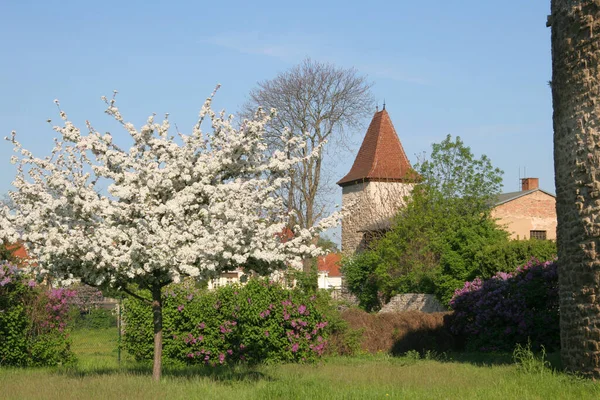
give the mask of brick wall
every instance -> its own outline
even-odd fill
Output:
[[[547,239],[556,239],[556,230],[557,222],[555,198],[541,191],[536,191],[529,194],[503,204],[495,208],[492,213],[492,216],[499,219],[499,224],[504,225],[511,234],[511,238],[516,239],[529,239],[531,230],[539,230],[547,232]]]

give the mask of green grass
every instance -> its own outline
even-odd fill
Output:
[[[433,356],[425,360],[414,353],[405,357],[391,357],[386,354],[328,358],[315,365],[274,365],[251,368],[242,366],[227,368],[183,368],[165,367],[162,382],[156,384],[151,381],[151,369],[149,365],[142,365],[124,357],[120,367],[117,361],[117,339],[114,330],[79,331],[73,334],[73,348],[79,359],[78,366],[71,368],[43,369],[0,369],[0,399],[189,399],[204,398],[227,399],[385,399],[389,398],[452,399],[600,399],[600,386],[590,381],[583,380],[545,368],[525,368],[515,365],[508,355],[457,354],[446,357]]]
[[[72,344],[71,348],[78,358],[78,367],[83,370],[96,370],[100,368],[119,368],[118,357],[118,332],[116,328],[108,328],[104,329],[79,329],[71,332]],[[122,362],[121,365],[126,366],[131,364],[131,358],[124,350],[121,355]]]

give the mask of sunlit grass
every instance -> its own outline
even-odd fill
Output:
[[[424,360],[415,354],[404,357],[392,357],[385,354],[327,358],[315,365],[298,365],[294,364],[261,366],[253,368],[243,366],[216,368],[191,367],[185,368],[165,367],[163,381],[158,384],[152,383],[150,365],[138,364],[124,356],[121,365],[117,361],[117,338],[115,330],[80,331],[73,334],[73,348],[78,356],[79,364],[71,368],[45,369],[0,369],[0,398],[13,399],[186,399],[205,398],[228,399],[368,399],[375,398],[472,399],[600,399],[600,385],[547,369],[534,374],[525,372],[512,363],[510,355],[460,355],[436,356]]]

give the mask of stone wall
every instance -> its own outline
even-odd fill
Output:
[[[427,313],[443,312],[448,311],[445,307],[444,308],[434,295],[430,294],[417,294],[413,293],[411,294],[400,294],[393,297],[379,312],[380,313],[415,311],[419,311]]]
[[[600,378],[600,95],[600,43],[598,35],[600,31],[600,0],[552,0],[549,21],[552,27],[552,79],[555,179],[557,196],[559,281],[561,344],[561,354],[565,368],[596,378]]]
[[[541,191],[537,191],[500,205],[493,209],[492,216],[499,219],[499,224],[504,225],[506,230],[511,233],[511,239],[530,239],[530,230],[539,230],[547,232],[547,239],[556,240],[556,227],[557,223],[556,210],[556,201],[554,197]]]
[[[410,194],[414,185],[396,182],[365,182],[352,185],[344,186],[342,190],[342,206],[349,208],[349,213],[344,216],[342,222],[342,251],[344,255],[352,255],[364,248],[363,237],[364,233],[360,231],[375,224],[389,225],[389,221],[396,213],[401,206],[405,203],[404,198]]]

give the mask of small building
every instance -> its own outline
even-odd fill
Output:
[[[342,275],[340,271],[341,254],[337,253],[330,253],[324,256],[319,256],[317,260],[318,274],[318,289],[325,289],[340,290],[342,283]]]
[[[405,198],[410,195],[417,177],[414,173],[393,125],[385,106],[374,114],[356,158],[349,172],[336,183],[342,188],[342,205],[351,211],[342,219],[342,252],[346,255],[352,255],[366,248],[371,240],[389,227],[389,221],[405,203]]]
[[[556,210],[556,196],[539,188],[539,178],[522,178],[522,191],[500,194],[497,198],[494,209],[492,211],[492,217],[497,218],[500,225],[504,227],[510,234],[511,239],[528,239],[532,238],[546,240],[556,240],[556,234],[557,219]]]
[[[244,274],[242,269],[238,268],[238,269],[232,271],[224,272],[220,273],[218,277],[208,280],[207,284],[207,288],[210,290],[216,289],[216,288],[238,283],[241,283],[242,279],[241,279]]]

